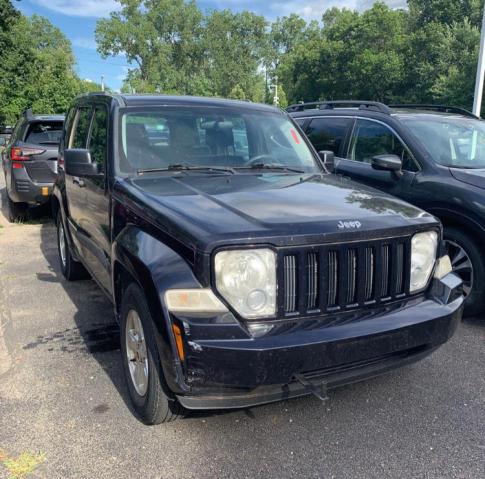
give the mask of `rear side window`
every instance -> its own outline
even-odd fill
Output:
[[[107,155],[107,123],[108,117],[106,108],[102,106],[96,106],[92,126],[89,147],[91,153],[92,161],[103,167],[106,161]]]
[[[29,125],[27,131],[24,142],[28,143],[37,144],[41,145],[44,144],[59,144],[62,133],[63,126],[63,122],[59,121],[45,121],[41,122],[34,122]]]
[[[306,131],[306,134],[318,152],[325,150],[334,152],[335,155],[338,155],[340,150],[341,145],[344,139],[348,128],[352,120],[348,118],[314,118],[311,122]]]
[[[73,134],[72,132],[71,141],[69,147],[77,149],[84,149],[87,147],[87,143],[91,121],[92,115],[92,107],[83,107],[78,109],[74,123]]]

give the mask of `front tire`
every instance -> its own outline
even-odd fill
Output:
[[[124,372],[132,405],[136,413],[147,426],[169,422],[177,419],[181,412],[181,407],[177,400],[165,392],[167,390],[154,337],[153,322],[143,291],[133,282],[123,293],[121,308],[121,352]]]
[[[8,219],[10,223],[21,222],[25,221],[27,215],[28,209],[27,204],[15,202],[11,200],[7,192],[8,210]]]
[[[477,315],[485,310],[485,263],[481,252],[475,240],[467,233],[455,228],[445,228],[444,235],[445,244],[452,263],[453,272],[457,274],[464,282],[464,291],[466,295],[465,310],[465,315],[470,316]]]
[[[89,278],[89,275],[87,271],[81,263],[74,260],[72,256],[63,223],[61,212],[59,210],[57,218],[57,240],[59,260],[60,268],[63,275],[68,281],[72,281]]]

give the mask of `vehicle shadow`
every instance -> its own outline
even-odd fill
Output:
[[[74,354],[90,354],[99,364],[119,393],[129,410],[133,413],[126,388],[120,359],[119,334],[119,329],[114,318],[112,305],[93,280],[83,280],[72,282],[66,281],[61,272],[59,264],[57,248],[57,236],[55,224],[51,221],[42,224],[40,234],[40,249],[48,264],[49,273],[37,273],[38,280],[45,282],[55,282],[60,283],[73,305],[75,312],[73,316],[75,326],[45,337],[38,337],[38,342],[45,344],[55,342],[63,352]],[[37,344],[27,345],[32,347]]]
[[[40,249],[48,264],[49,273],[37,273],[37,279],[44,282],[51,282],[60,283],[74,306],[75,312],[73,316],[75,327],[63,330],[47,336],[39,336],[35,342],[25,347],[30,348],[35,347],[39,344],[48,344],[54,341],[63,352],[75,354],[90,354],[99,364],[119,393],[130,412],[136,416],[131,404],[126,385],[120,357],[120,341],[119,328],[114,318],[113,308],[94,280],[83,280],[72,282],[66,281],[61,272],[58,258],[56,229],[54,223],[45,221],[41,226],[40,239]],[[190,417],[206,417],[224,414],[220,411],[195,411],[190,413]],[[184,417],[189,417],[188,412]]]

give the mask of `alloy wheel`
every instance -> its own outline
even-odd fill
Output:
[[[451,261],[453,272],[461,278],[463,282],[463,288],[465,296],[469,296],[473,288],[474,278],[474,273],[472,261],[466,251],[457,243],[451,240],[445,240],[446,249]]]
[[[62,222],[62,220],[59,221],[58,230],[59,254],[63,268],[65,268],[66,264],[67,253],[66,248],[66,242],[64,230]]]
[[[147,348],[142,324],[138,313],[134,310],[130,310],[127,316],[125,336],[126,338],[126,352],[131,380],[136,391],[141,397],[146,394],[148,387],[148,363]]]

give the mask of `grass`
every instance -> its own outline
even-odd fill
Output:
[[[10,474],[9,479],[23,479],[36,470],[45,460],[45,454],[41,453],[33,454],[29,452],[23,452],[16,458],[10,456],[2,449],[0,449],[0,461]]]

